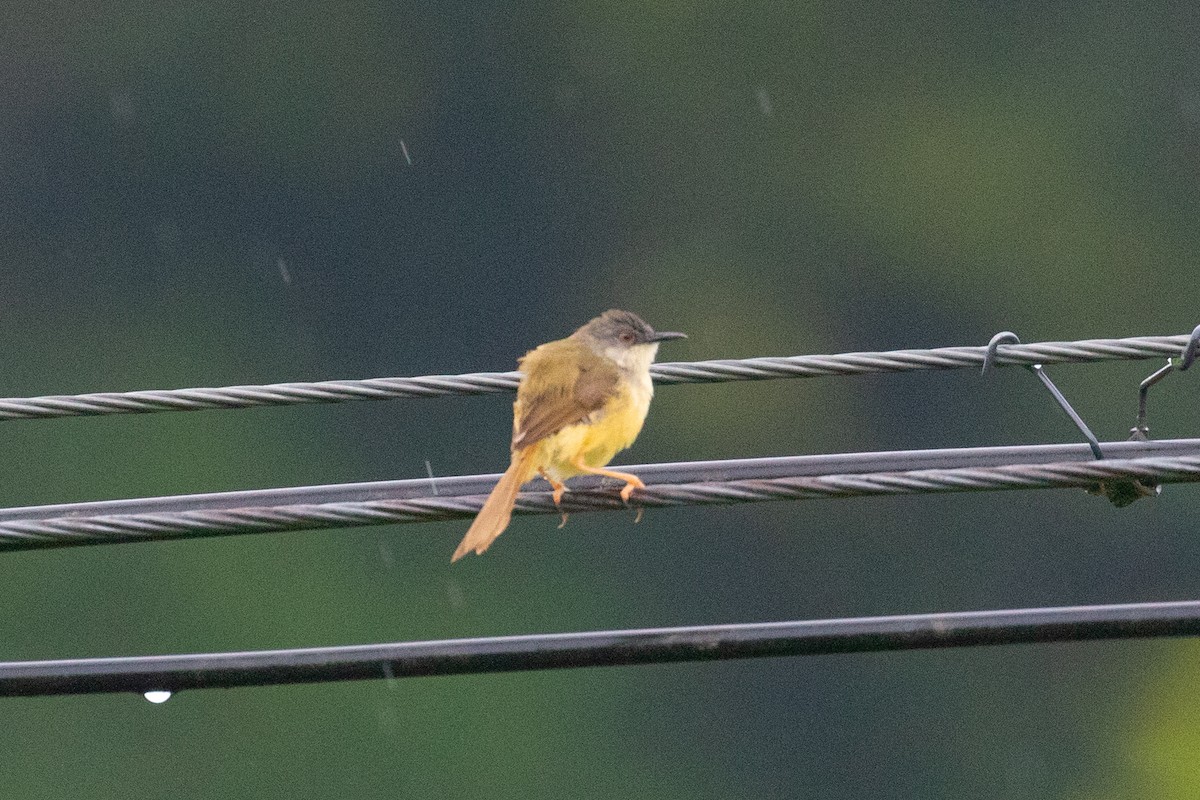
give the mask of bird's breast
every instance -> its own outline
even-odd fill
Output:
[[[572,463],[579,457],[590,467],[606,466],[618,452],[629,447],[639,434],[647,415],[652,395],[652,386],[630,380],[605,405],[583,422],[566,427],[544,440],[542,462],[544,469],[557,479],[561,480],[581,473]]]

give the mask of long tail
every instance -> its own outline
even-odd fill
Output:
[[[512,462],[491,493],[461,542],[452,556],[452,564],[472,550],[478,555],[482,554],[509,524],[517,495],[521,486],[533,477],[536,467],[534,458],[537,447],[528,447],[514,454]]]

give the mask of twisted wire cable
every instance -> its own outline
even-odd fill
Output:
[[[473,395],[514,391],[522,374],[518,372],[487,372],[456,375],[401,377],[168,390],[150,390],[0,399],[0,420],[31,419],[172,411],[189,411],[406,398],[424,398],[448,395]],[[655,364],[651,370],[657,384],[703,383],[978,367],[983,366],[988,347],[980,346],[757,358]],[[1174,335],[1008,345],[1000,347],[995,363],[1001,365],[1021,365],[1137,359],[1182,355],[1194,337]]]
[[[650,485],[713,482],[803,476],[999,466],[1007,464],[1092,460],[1088,445],[1078,444],[1020,445],[807,455],[629,465],[620,467],[637,475]],[[179,511],[207,511],[304,504],[309,505],[377,500],[396,500],[488,494],[501,477],[497,473],[249,490],[128,499],[91,501],[0,509],[0,525],[11,521],[160,513]],[[1200,439],[1130,440],[1103,444],[1105,458],[1171,457],[1200,454]],[[572,490],[603,488],[603,480],[591,475],[571,479]],[[536,478],[529,486],[547,488],[546,482]]]
[[[634,493],[630,506],[652,508],[826,498],[1075,487],[1109,495],[1115,484],[1128,484],[1137,495],[1152,494],[1157,484],[1200,481],[1200,442],[1191,439],[1169,442],[1108,443],[1104,448],[1116,453],[1120,444],[1147,452],[1171,453],[1134,458],[1023,463],[812,475],[781,474],[779,468],[764,471],[774,476],[650,484]],[[266,506],[226,507],[216,501],[212,506],[160,512],[83,515],[58,505],[59,516],[16,509],[0,512],[0,551],[329,528],[436,521],[470,517],[482,508],[486,493]],[[628,509],[615,488],[593,485],[568,492],[559,508],[548,491],[522,492],[515,505],[516,514],[549,514]],[[661,465],[672,468],[675,476],[705,474],[704,467],[689,469],[687,464]],[[1055,446],[1028,446],[1029,452]],[[476,478],[459,479],[470,485]]]
[[[474,638],[280,650],[15,662],[0,663],[0,697],[123,692],[140,692],[153,702],[162,702],[181,690],[374,679],[391,681],[407,677],[644,664],[1013,644],[1200,635],[1200,601],[1016,609],[821,620],[731,624]]]

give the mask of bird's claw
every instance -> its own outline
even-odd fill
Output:
[[[561,521],[556,529],[562,529],[566,524],[569,516],[567,512],[561,512],[561,504],[564,495],[567,490],[566,485],[556,482],[553,485],[552,498],[555,505],[561,513]]]
[[[635,489],[646,489],[645,485],[641,480],[635,479],[627,482],[620,492],[620,496],[623,502],[628,505],[631,496]]]

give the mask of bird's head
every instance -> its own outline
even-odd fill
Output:
[[[572,336],[583,340],[596,351],[612,359],[625,368],[649,367],[653,360],[660,342],[685,338],[685,334],[677,332],[656,331],[633,312],[612,309],[593,319],[576,331]]]

